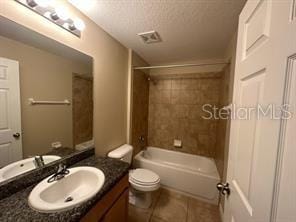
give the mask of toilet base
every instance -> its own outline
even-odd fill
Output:
[[[152,192],[146,192],[136,191],[135,189],[131,188],[130,187],[129,194],[129,203],[136,206],[137,207],[146,209],[150,207],[152,202]]]

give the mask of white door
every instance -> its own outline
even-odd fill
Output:
[[[12,162],[22,159],[21,125],[20,97],[19,76],[19,65],[17,61],[15,61],[0,57],[0,167]]]
[[[275,107],[280,107],[283,103],[285,84],[291,82],[287,78],[288,74],[287,69],[288,64],[296,59],[296,28],[295,23],[296,15],[295,0],[248,0],[239,18],[239,23],[236,66],[235,73],[233,103],[238,107],[257,107],[258,104],[266,108],[270,103]],[[257,117],[256,112],[251,112],[250,120],[241,120],[237,118],[231,121],[230,142],[229,159],[227,177],[231,193],[226,199],[225,206],[224,222],[267,222],[274,221],[275,208],[274,191],[276,189],[278,153],[281,148],[279,144],[282,121],[278,119],[272,119],[270,115]],[[293,222],[290,220],[283,220],[277,222]],[[232,114],[238,111],[234,109]],[[295,195],[293,199],[295,204]]]

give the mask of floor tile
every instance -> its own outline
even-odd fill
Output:
[[[142,209],[129,204],[129,222],[221,222],[218,207],[214,205],[200,201],[191,197],[187,197],[180,193],[172,190],[162,189],[162,188],[157,191],[153,193],[153,202],[150,208],[146,209]]]
[[[168,196],[169,198],[173,198],[185,201],[188,201],[188,197],[183,194],[180,192],[170,189],[165,188],[161,188],[161,194]]]
[[[150,211],[146,209],[144,209],[138,208],[130,204],[129,207],[128,221],[131,222],[149,222],[152,214],[152,210]]]
[[[207,203],[197,200],[193,198],[189,198],[188,211],[188,218],[187,222],[220,222],[220,217],[219,213],[218,206]]]
[[[151,206],[147,209],[139,208],[131,204],[129,204],[129,222],[146,222],[150,221],[151,215],[152,217],[153,210],[160,195],[160,188],[159,190],[152,193],[152,202]]]
[[[150,208],[154,209],[156,204],[157,204],[157,200],[158,201],[162,191],[161,187],[159,190],[158,188],[158,190],[153,192],[152,195],[152,203]]]
[[[160,220],[170,222],[186,222],[187,215],[188,199],[186,196],[180,194],[165,190],[162,190],[159,199],[156,204],[152,217],[155,220]]]
[[[165,220],[164,220],[160,218],[152,216],[151,220],[149,221],[152,222],[170,222]]]

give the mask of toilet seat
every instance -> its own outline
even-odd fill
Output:
[[[133,170],[129,173],[130,179],[136,183],[144,185],[153,185],[159,182],[160,180],[159,176],[151,170],[140,168],[137,169]]]
[[[158,181],[151,183],[144,183],[140,181],[138,181],[132,178],[128,179],[131,181],[129,182],[132,182],[136,184],[138,184],[144,186],[152,186],[159,183],[160,181],[159,179]]]
[[[131,170],[129,174],[129,181],[130,183],[134,188],[135,189],[139,191],[153,191],[158,189],[160,185],[160,179],[158,175],[150,170],[144,169],[138,168],[140,169]]]

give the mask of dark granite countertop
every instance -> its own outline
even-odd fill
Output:
[[[105,157],[98,157],[92,156],[73,165],[72,167],[81,166],[92,166],[96,167],[100,169],[104,172],[105,176],[105,182],[101,190],[91,199],[69,210],[64,211],[56,213],[41,213],[34,210],[29,207],[28,202],[28,197],[31,191],[35,185],[30,186],[4,199],[0,200],[0,221],[11,221],[15,222],[20,221],[56,222],[66,222],[79,221],[102,197],[105,194],[128,172],[129,167],[127,163]]]
[[[67,166],[71,166],[80,161],[84,159],[94,155],[94,148],[91,148],[80,151],[69,150],[69,148],[62,148],[54,150],[54,154],[63,157],[60,159],[49,163],[42,167],[38,168],[32,170],[16,176],[7,180],[0,182],[0,200],[9,196],[29,186],[34,185],[38,182],[52,174],[56,172],[56,168],[59,163],[63,163],[67,165]]]

